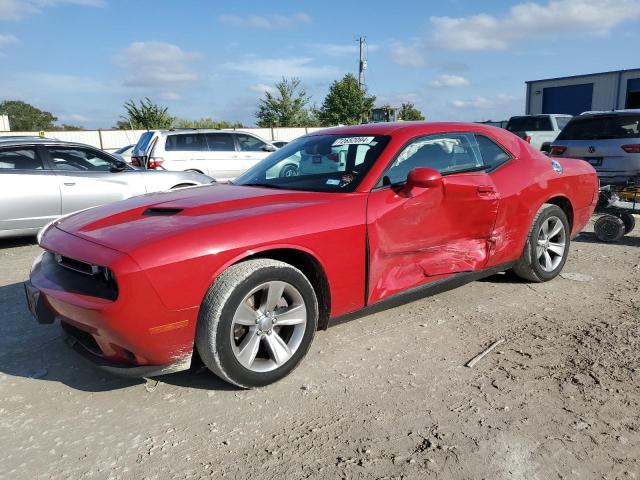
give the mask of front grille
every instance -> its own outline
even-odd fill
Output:
[[[118,286],[115,278],[112,273],[108,268],[73,259],[46,251],[42,259],[41,266],[45,275],[53,282],[67,291],[74,293],[101,298],[112,301],[116,300],[118,296]]]
[[[56,262],[59,265],[65,268],[81,273],[88,275],[94,275],[99,273],[99,267],[86,262],[81,261],[77,260],[58,254],[54,254],[54,258]]]

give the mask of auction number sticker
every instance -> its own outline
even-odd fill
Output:
[[[374,136],[368,136],[366,137],[347,137],[336,139],[331,146],[351,145],[369,144],[374,140]]]

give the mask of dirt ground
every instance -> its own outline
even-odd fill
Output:
[[[100,372],[70,351],[61,341],[59,326],[38,325],[26,311],[22,285],[39,248],[29,240],[0,242],[0,479],[62,478],[91,479],[289,478],[554,479],[640,479],[640,235],[637,231],[614,246],[596,242],[590,228],[575,240],[562,278],[543,284],[526,284],[504,273],[431,298],[331,327],[317,335],[308,357],[290,377],[267,388],[245,392],[228,386],[206,371],[196,370],[148,380],[126,380]],[[499,337],[507,340],[471,369],[463,365]]]

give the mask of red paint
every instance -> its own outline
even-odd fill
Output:
[[[210,284],[227,267],[249,256],[275,249],[295,249],[315,257],[329,281],[332,317],[352,312],[397,292],[459,272],[486,268],[517,259],[521,254],[533,217],[543,203],[562,196],[572,204],[574,235],[584,227],[597,202],[597,177],[592,167],[583,161],[561,158],[562,175],[553,170],[550,159],[507,131],[476,124],[410,123],[378,124],[337,128],[332,132],[359,135],[390,135],[391,141],[354,193],[314,193],[225,185],[215,185],[141,196],[100,207],[66,218],[45,234],[41,245],[49,251],[110,268],[117,278],[120,295],[114,302],[62,290],[36,266],[30,278],[56,313],[64,320],[92,335],[108,360],[131,362],[124,350],[132,351],[137,365],[164,365],[192,352],[198,308]],[[471,172],[441,176],[435,171],[414,171],[408,186],[396,192],[389,187],[374,189],[388,163],[406,142],[417,136],[448,132],[478,132],[490,137],[509,151],[514,158],[491,173]],[[150,207],[182,209],[176,216],[147,216],[142,213]],[[366,287],[367,257],[369,261],[369,291]],[[179,327],[162,329],[165,324]]]

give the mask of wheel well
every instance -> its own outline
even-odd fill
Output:
[[[240,261],[257,258],[267,258],[284,262],[289,264],[298,269],[308,278],[314,289],[318,300],[319,312],[318,328],[324,330],[328,328],[331,304],[329,284],[323,268],[316,258],[306,252],[294,249],[275,249],[257,253],[257,254],[244,258]]]
[[[565,197],[558,196],[550,199],[545,202],[546,203],[555,205],[562,209],[567,217],[571,231],[573,228],[573,222],[574,218],[573,213],[573,208],[571,202]]]

